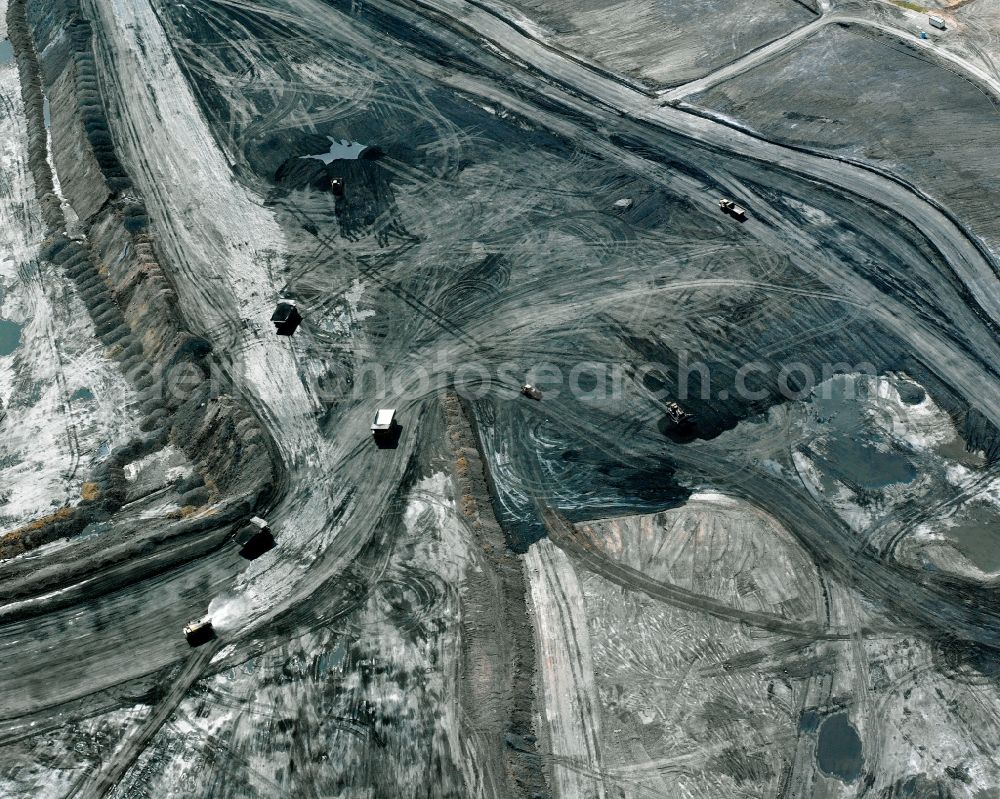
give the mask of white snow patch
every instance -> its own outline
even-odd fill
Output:
[[[809,222],[815,225],[830,225],[834,224],[835,220],[827,214],[821,210],[812,206],[790,197],[785,197],[785,201],[788,205],[802,213]]]
[[[52,156],[53,151],[51,129],[46,128],[46,160],[49,166],[52,178],[53,190],[60,201],[60,207],[64,219],[67,237],[76,241],[83,241],[86,237],[82,230],[78,215],[62,192],[61,184],[57,169]]]
[[[215,663],[220,662],[236,652],[236,644],[228,644],[221,648],[212,658],[210,662],[214,664]]]
[[[365,290],[365,284],[360,280],[355,278],[352,283],[351,288],[342,295],[342,304],[337,306],[338,314],[331,319],[325,319],[321,321],[321,326],[329,332],[347,336],[353,327],[367,319],[375,316],[375,311],[370,309],[359,309]]]
[[[898,390],[891,380],[884,377],[869,378],[869,390],[877,402],[865,410],[875,426],[897,441],[904,443],[913,450],[923,452],[945,443],[955,438],[957,433],[951,418],[935,404],[928,393],[919,404],[909,405],[903,402]]]
[[[718,492],[707,490],[694,492],[689,498],[689,502],[699,501],[709,503],[726,506],[734,507],[740,504],[737,500],[730,496]]]
[[[954,463],[946,467],[945,472],[946,479],[951,484],[957,487],[961,487],[969,484],[975,479],[970,469],[960,464]]]
[[[166,484],[187,476],[193,473],[193,466],[166,466],[171,460],[184,455],[174,445],[170,444],[163,448],[125,465],[123,470],[126,481],[133,482],[146,470],[159,468],[164,470],[164,476],[161,482]]]

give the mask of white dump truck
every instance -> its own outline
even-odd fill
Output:
[[[237,530],[233,537],[234,542],[239,548],[240,555],[252,560],[270,550],[275,546],[274,536],[268,522],[263,518],[255,516],[250,519],[249,523]]]
[[[240,546],[244,546],[257,536],[261,534],[270,534],[270,528],[266,520],[260,517],[255,516],[250,519],[248,524],[238,530],[234,538],[235,542]]]
[[[379,409],[376,414],[371,427],[373,437],[378,444],[390,443],[398,432],[399,427],[397,422],[395,409]]]

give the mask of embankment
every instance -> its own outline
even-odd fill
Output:
[[[497,795],[544,797],[548,795],[533,723],[535,652],[533,630],[528,613],[521,557],[507,547],[505,535],[493,511],[485,463],[480,454],[469,413],[454,394],[444,399],[444,409],[451,446],[455,456],[454,471],[460,493],[459,509],[468,522],[474,538],[473,550],[477,568],[469,568],[462,585],[463,607],[463,688],[461,698],[466,735],[483,743],[475,748],[483,761],[474,765],[479,781],[494,781]]]
[[[247,403],[239,397],[215,360],[210,342],[191,333],[168,273],[162,267],[142,201],[117,157],[95,71],[91,28],[76,0],[10,0],[7,25],[17,59],[29,131],[29,164],[42,204],[49,235],[41,256],[72,278],[94,322],[96,336],[136,388],[143,435],[109,454],[95,469],[78,504],[64,507],[0,538],[0,561],[81,531],[93,522],[114,520],[125,499],[124,466],[170,443],[183,451],[195,466],[205,506],[185,508],[175,517],[145,521],[139,530],[126,524],[110,525],[112,532],[82,541],[72,555],[43,567],[11,561],[0,565],[0,601],[23,599],[92,576],[95,568],[115,570],[124,580],[140,577],[142,569],[127,565],[141,555],[156,561],[158,570],[168,565],[167,549],[186,559],[219,545],[237,522],[273,501],[283,482],[283,470],[272,440]],[[54,163],[63,195],[84,223],[86,241],[69,240],[48,161],[43,109],[44,97],[49,99]]]

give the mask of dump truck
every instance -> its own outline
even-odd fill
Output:
[[[268,523],[264,518],[254,516],[250,519],[249,523],[237,530],[233,537],[234,542],[240,549],[241,556],[251,560],[272,549],[275,545],[274,536]]]
[[[747,213],[744,208],[738,205],[733,201],[727,198],[723,198],[719,200],[719,206],[721,211],[728,214],[740,222],[747,220]]]
[[[531,384],[526,384],[521,387],[520,391],[521,395],[533,400],[540,401],[542,398],[542,393],[538,388]]]
[[[928,15],[928,23],[933,27],[940,30],[946,30],[946,21],[942,17],[934,15]]]
[[[213,639],[215,634],[211,619],[206,618],[189,622],[184,628],[184,634],[186,639],[190,646],[197,647]]]
[[[284,299],[279,301],[271,317],[278,335],[291,336],[295,331],[302,320],[302,318],[294,301]]]
[[[379,409],[376,414],[371,427],[372,434],[376,442],[381,444],[391,442],[399,429],[395,409]]]

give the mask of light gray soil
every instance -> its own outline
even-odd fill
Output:
[[[947,206],[998,253],[1000,249],[996,220],[1000,194],[1000,162],[996,157],[996,139],[1000,121],[1000,101],[982,87],[893,36],[859,26],[828,25],[795,49],[689,100],[737,120],[769,138],[865,161],[899,174]]]
[[[563,53],[465,0],[237,0],[27,0],[12,0],[33,183],[54,243],[44,251],[54,271],[78,282],[100,342],[130,371],[153,446],[123,448],[86,529],[58,549],[13,550],[0,569],[0,795],[63,798],[148,795],[224,799],[288,796],[322,799],[693,796],[973,796],[998,784],[1000,594],[940,529],[953,521],[955,542],[991,516],[959,517],[963,504],[1000,495],[1000,289],[995,265],[948,216],[897,181],[837,159],[777,145],[680,109]],[[54,135],[85,239],[69,241],[46,172],[42,87],[50,93]],[[146,400],[161,363],[202,366],[223,390]],[[845,739],[850,762],[824,775],[815,748],[824,720],[841,713],[862,743]],[[817,402],[810,391],[827,371],[858,372],[869,364],[868,401]],[[719,26],[693,49],[728,59],[758,42],[730,36],[747,15],[709,4]],[[266,513],[277,545],[250,563],[238,554],[228,535],[254,513]],[[293,338],[274,336],[268,318],[279,296],[298,301],[304,322]],[[378,407],[395,407],[402,426],[395,448],[375,446],[369,426]],[[186,620],[205,613],[219,626],[216,642],[191,650],[180,631]],[[320,160],[333,138],[370,145],[363,158]],[[606,12],[607,21],[650,44],[656,25]],[[677,396],[698,419],[690,431],[670,423],[665,402]],[[769,37],[813,16],[782,4]],[[722,195],[748,207],[745,224],[719,212]],[[703,361],[709,377],[682,388],[691,362]],[[523,381],[539,385],[541,401],[519,395]],[[792,365],[803,379],[782,386],[782,368]],[[697,63],[686,50],[663,69]],[[694,16],[673,21],[692,39]]]
[[[589,57],[609,68],[660,88],[679,84],[699,77],[815,19],[811,4],[792,0],[643,0],[636,2],[598,0],[545,2],[541,0],[516,0],[512,4],[553,33],[558,44],[566,49]]]

